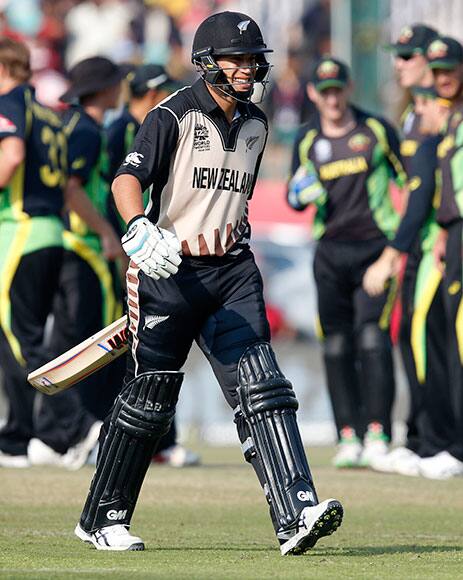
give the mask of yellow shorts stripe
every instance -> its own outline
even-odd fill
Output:
[[[10,291],[14,276],[16,272],[32,229],[32,219],[19,222],[14,236],[8,249],[0,274],[0,326],[6,337],[15,358],[23,367],[27,364],[22,354],[20,343],[14,334],[11,327],[11,310]]]
[[[426,322],[427,316],[434,298],[442,279],[442,274],[434,265],[432,253],[428,253],[423,256],[418,269],[414,302],[414,310],[411,325],[411,345],[414,359],[418,381],[424,383],[426,376],[426,366],[427,362],[426,347]]]
[[[378,325],[381,330],[386,331],[388,330],[391,322],[391,317],[397,294],[398,286],[398,282],[395,277],[391,279],[387,295],[385,304],[378,322]]]
[[[107,326],[116,319],[116,315],[118,312],[118,306],[114,291],[112,276],[107,262],[103,256],[96,252],[71,232],[65,231],[63,235],[65,243],[65,247],[70,249],[86,262],[95,273],[100,281],[100,285],[103,297],[103,326]]]

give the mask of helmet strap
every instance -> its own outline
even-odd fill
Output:
[[[218,92],[239,102],[246,104],[250,102],[254,91],[254,85],[250,90],[241,92],[236,91],[232,85],[228,82],[225,74],[211,55],[202,56],[202,57],[196,61],[197,70],[205,82]],[[268,77],[270,66],[264,61],[267,69],[263,76],[264,78],[257,80],[263,84],[264,89],[259,102],[261,102],[266,91],[266,86],[268,82],[265,77]],[[254,78],[253,86],[256,81]]]

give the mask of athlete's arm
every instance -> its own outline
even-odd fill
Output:
[[[173,114],[167,110],[156,108],[148,114],[136,136],[132,150],[126,157],[117,174],[112,186],[112,190],[118,211],[129,227],[121,241],[125,252],[132,261],[149,276],[155,279],[166,278],[177,272],[181,259],[179,255],[181,248],[179,241],[173,233],[154,225],[144,214],[143,191],[153,184],[157,177],[169,164],[179,136],[178,124]]]
[[[0,188],[6,187],[11,180],[16,170],[25,158],[25,145],[23,139],[11,136],[13,137],[4,137],[0,142]]]
[[[396,129],[388,122],[381,118],[381,123],[383,124],[385,131],[387,144],[385,152],[396,181],[399,187],[403,187],[406,182],[406,175],[400,151],[400,141]]]
[[[433,255],[435,264],[439,271],[444,275],[445,268],[446,246],[447,245],[448,233],[446,229],[441,229],[438,236],[433,248]]]
[[[432,209],[432,203],[435,191],[435,172],[437,164],[437,156],[436,152],[439,138],[427,140],[421,145],[412,161],[411,168],[412,177],[409,182],[409,188],[410,194],[407,209],[394,238],[376,261],[367,270],[363,279],[363,287],[370,296],[377,296],[383,292],[388,279],[396,275],[399,268],[401,254],[409,252],[420,230]]]
[[[144,214],[143,195],[141,186],[139,181],[135,176],[128,174],[122,174],[117,176],[112,185],[112,191],[117,208],[121,216],[127,224],[136,216]]]
[[[409,197],[407,208],[394,239],[390,244],[400,252],[408,253],[421,228],[424,224],[432,209],[432,205],[436,187],[435,177],[435,173],[437,166],[437,146],[439,138],[429,139],[420,146],[411,162],[410,173],[412,176],[408,183]]]
[[[104,255],[109,260],[114,260],[123,254],[121,245],[119,239],[110,223],[100,214],[90,200],[82,185],[82,179],[76,176],[70,176],[64,192],[65,202],[68,209],[77,213],[90,229],[94,231],[100,236]]]

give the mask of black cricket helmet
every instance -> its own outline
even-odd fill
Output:
[[[271,66],[266,59],[265,53],[273,52],[264,42],[262,34],[258,25],[252,18],[242,13],[226,11],[211,16],[202,22],[197,30],[193,41],[192,54],[192,61],[204,80],[209,84],[220,89],[227,94],[240,101],[249,102],[252,95],[255,83],[261,83],[265,91]],[[256,63],[254,69],[254,78],[251,90],[246,92],[235,92],[233,85],[228,83],[222,68],[218,65],[216,58],[222,56],[244,55],[249,54],[256,56]]]

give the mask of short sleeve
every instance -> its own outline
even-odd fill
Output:
[[[0,139],[2,138],[14,136],[26,140],[26,107],[23,96],[21,99],[13,99],[9,94],[4,96],[0,97]]]
[[[101,136],[98,130],[93,130],[93,127],[82,126],[78,123],[68,138],[68,153],[69,175],[72,176],[80,177],[85,184],[88,181],[91,171],[97,162],[99,157],[101,146]]]
[[[143,191],[152,185],[161,169],[169,165],[173,151],[177,145],[179,134],[178,123],[176,118],[169,110],[158,107],[150,112],[145,119],[136,136],[132,149],[125,158],[116,175],[129,174],[137,178]]]

